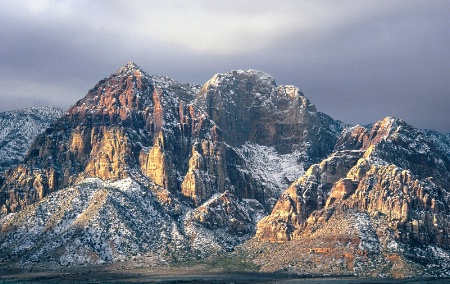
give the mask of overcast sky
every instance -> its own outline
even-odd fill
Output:
[[[203,84],[216,73],[226,72],[236,69],[258,69],[274,76],[278,84],[296,85],[320,111],[345,122],[367,124],[391,115],[400,118],[417,127],[450,132],[450,1],[392,1],[317,1],[260,1],[210,1],[154,1],[33,0],[29,1],[0,1],[0,111],[4,111],[32,106],[52,105],[66,109],[84,96],[97,82],[113,73],[128,61],[134,61],[149,74],[166,75],[180,82]]]

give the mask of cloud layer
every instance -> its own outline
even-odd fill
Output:
[[[323,112],[348,123],[370,123],[389,115],[401,118],[419,128],[431,128],[450,133],[450,18],[450,3],[446,1],[226,1],[78,1],[35,0],[31,1],[1,1],[0,6],[0,73],[0,111],[38,105],[51,105],[67,108],[85,95],[96,82],[112,73],[128,61],[134,61],[150,74],[167,75],[181,82],[205,83],[215,73],[239,69],[258,69],[274,76],[279,84],[294,84]]]

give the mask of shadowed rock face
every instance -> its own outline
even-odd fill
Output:
[[[312,103],[294,86],[277,86],[274,79],[267,74],[253,70],[247,71],[234,71],[229,73],[216,75],[202,87],[197,98],[198,103],[215,123],[221,128],[225,142],[233,146],[239,146],[245,143],[250,142],[265,146],[273,146],[281,154],[289,153],[295,150],[305,149],[311,163],[320,161],[321,157],[328,155],[334,147],[337,133],[331,133],[329,122],[321,117]]]

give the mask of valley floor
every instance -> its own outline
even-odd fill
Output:
[[[122,269],[112,266],[105,267],[89,267],[60,270],[46,271],[22,271],[18,269],[14,270],[4,270],[0,268],[0,283],[114,283],[449,283],[450,279],[397,279],[375,278],[337,277],[305,276],[282,273],[268,273],[237,271],[230,271],[212,270],[203,266],[173,267],[128,268]]]

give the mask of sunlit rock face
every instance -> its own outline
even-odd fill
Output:
[[[443,143],[432,137],[427,135],[426,132],[416,129],[402,120],[388,117],[372,125],[371,129],[366,129],[361,126],[350,128],[342,133],[335,147],[336,150],[351,149],[355,149],[366,150],[366,156],[370,156],[396,165],[402,168],[409,170],[420,178],[424,178],[433,177],[438,185],[450,190],[450,160],[448,157],[448,150],[442,146]]]
[[[121,205],[139,213],[146,208],[131,204],[135,201],[159,212],[154,217],[147,216],[149,224],[156,224],[167,239],[177,240],[176,249],[187,250],[202,255],[219,250],[231,250],[254,235],[257,222],[272,209],[283,190],[300,176],[309,165],[324,158],[331,153],[343,124],[317,112],[314,106],[295,86],[277,86],[273,78],[262,72],[251,70],[217,74],[203,86],[181,84],[165,77],[148,75],[131,61],[109,77],[102,80],[60,118],[34,140],[23,163],[7,172],[1,181],[0,204],[5,221],[3,233],[12,232],[17,219],[9,219],[10,213],[17,213],[20,220],[30,214],[47,228],[35,227],[36,239],[43,233],[54,250],[49,258],[59,262],[78,261],[70,258],[70,248],[60,256],[58,250],[60,237],[67,242],[76,241],[77,231],[82,230],[87,243],[81,243],[80,258],[92,262],[116,260],[127,255],[146,254],[146,247],[140,240],[127,243],[132,249],[115,253],[120,242],[95,239],[96,233],[86,231],[91,223],[102,236],[114,237],[116,232],[99,225],[104,219],[112,218],[111,222],[123,223]],[[138,214],[126,225],[127,233],[152,235],[137,221],[142,217]],[[86,206],[70,202],[55,210],[66,196],[78,196],[87,202]],[[330,174],[322,179],[328,183],[339,169],[333,161],[322,168]],[[152,254],[166,255],[170,252],[162,244],[151,248]],[[34,246],[31,253],[17,250],[31,258],[39,256],[33,252],[45,248]],[[63,212],[77,212],[80,218],[64,217]],[[60,225],[72,232],[66,236],[61,236]],[[49,220],[39,212],[43,210],[51,211]],[[8,255],[16,253],[4,247]],[[125,180],[126,187],[116,186]],[[104,208],[110,208],[112,213],[107,213]],[[11,242],[6,235],[5,244]],[[97,181],[85,183],[93,178]]]
[[[258,223],[255,239],[249,245],[249,250],[258,252],[268,248],[268,253],[254,257],[263,271],[274,271],[284,269],[297,273],[329,273],[339,275],[351,272],[361,276],[381,277],[439,276],[448,278],[450,247],[449,229],[450,215],[449,168],[447,136],[439,133],[418,130],[401,120],[388,117],[370,127],[356,126],[345,128],[338,139],[333,153],[321,162],[312,166],[282,194],[270,214]]]
[[[53,125],[35,139],[23,164],[7,173],[3,182],[0,203],[4,212],[15,212],[55,191],[88,177],[97,177],[104,180],[128,178],[131,171],[138,172],[169,192],[179,194],[196,207],[215,194],[227,190],[241,198],[257,199],[269,210],[283,188],[298,177],[285,178],[283,182],[270,180],[272,186],[264,187],[267,181],[247,170],[242,148],[246,142],[268,147],[277,155],[295,154],[296,160],[292,163],[302,169],[328,155],[334,146],[340,125],[318,114],[315,108],[299,90],[292,86],[276,86],[274,79],[267,74],[257,71],[237,71],[216,75],[202,87],[194,85],[181,84],[165,77],[150,76],[133,63],[128,63],[111,76],[102,80]]]
[[[368,242],[372,244],[360,253],[381,255],[380,263],[389,263],[391,257],[417,262],[418,259],[411,258],[411,253],[420,248],[425,249],[431,263],[437,263],[440,256],[431,252],[437,249],[450,249],[449,226],[450,218],[449,167],[450,163],[445,152],[437,140],[414,128],[401,120],[386,117],[369,128],[361,126],[350,127],[344,130],[336,143],[335,152],[319,164],[311,166],[307,172],[283,193],[269,216],[262,219],[258,224],[256,237],[259,241],[282,242],[292,241],[301,249],[301,242],[308,243],[313,235],[323,240],[337,241],[345,247],[348,240],[338,240],[337,233],[345,230],[360,243]],[[364,215],[365,221],[357,226],[364,226],[364,231],[354,230],[354,224],[345,229],[346,224],[341,221],[342,227],[336,228],[336,220],[342,220],[342,215],[358,223]],[[323,167],[335,159],[334,167]],[[388,273],[394,273],[391,268],[387,269]],[[438,265],[441,272],[446,269]]]
[[[320,163],[312,165],[305,174],[292,184],[282,195],[273,209],[271,214],[260,221],[258,225],[257,238],[277,242],[291,240],[293,232],[302,228],[307,224],[307,220],[314,211],[323,209],[326,203],[334,184],[349,171],[363,154],[361,151],[341,151],[334,153]]]
[[[108,78],[101,81],[81,100],[71,107],[68,112],[34,141],[23,164],[7,173],[2,188],[2,197],[0,201],[5,212],[14,212],[40,199],[49,193],[72,184],[86,177],[97,177],[105,180],[127,178],[130,170],[137,170],[157,184],[172,192],[179,191],[180,181],[186,173],[191,149],[194,144],[208,141],[212,144],[216,144],[219,134],[210,120],[197,108],[189,103],[193,98],[198,87],[193,85],[183,85],[164,77],[151,77],[133,63],[129,63]],[[217,186],[217,190],[223,190],[223,186]]]

